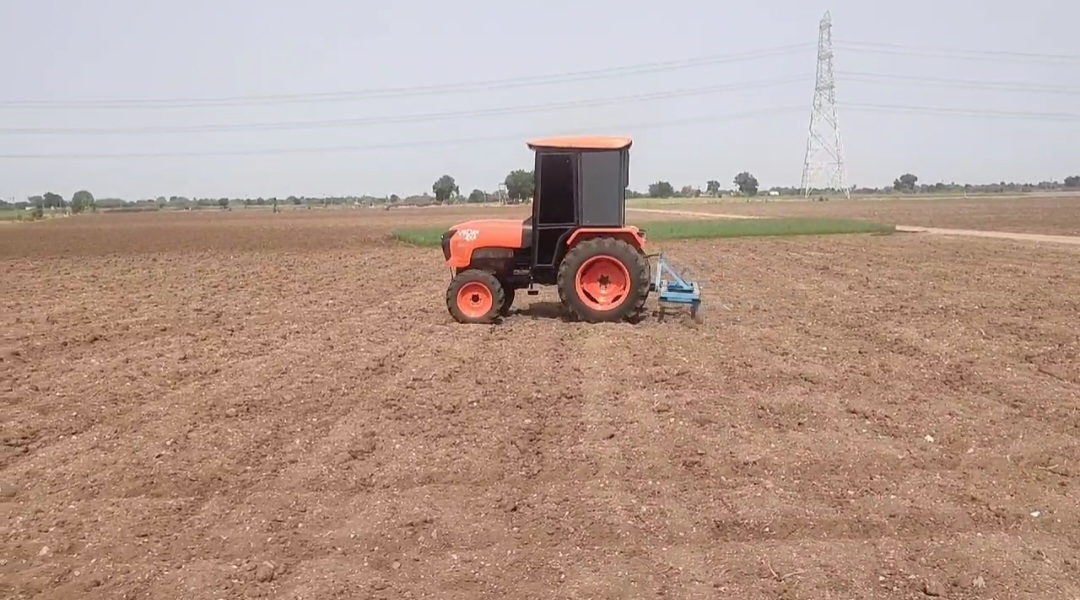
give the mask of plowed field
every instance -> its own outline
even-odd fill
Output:
[[[650,205],[644,200],[637,205],[691,211],[772,217],[800,217],[861,218],[899,225],[1080,236],[1080,194],[1056,194],[994,197],[871,200],[862,199],[819,202],[791,201],[763,202],[764,197],[752,202],[733,200],[709,203],[698,201],[690,201],[683,204],[669,203]]]
[[[0,597],[57,599],[304,598],[919,598],[1074,599],[1080,588],[1080,249],[1007,241],[908,235],[672,242],[663,249],[703,284],[708,311],[701,326],[676,313],[662,323],[590,325],[562,322],[553,292],[518,299],[518,311],[497,327],[453,325],[443,302],[448,274],[438,250],[403,247],[387,240],[390,227],[464,219],[468,211],[236,211],[229,213],[97,215],[6,227],[0,234],[0,528]]]

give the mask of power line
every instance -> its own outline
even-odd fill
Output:
[[[540,86],[589,80],[615,78],[666,71],[686,69],[789,55],[813,47],[814,43],[802,43],[734,54],[722,54],[546,75],[484,80],[452,84],[432,84],[415,86],[365,89],[348,91],[285,94],[221,96],[217,97],[97,99],[61,100],[0,100],[0,108],[61,109],[77,108],[90,109],[158,109],[215,107],[260,104],[279,104],[352,101],[361,99],[440,95],[499,89]],[[834,40],[834,46],[845,48],[854,53],[859,52],[976,60],[1012,60],[1063,63],[1080,63],[1080,55],[915,47],[897,44],[848,40]]]
[[[813,47],[809,42],[748,52],[715,55],[563,73],[559,74],[476,81],[452,84],[433,84],[403,87],[373,88],[349,91],[262,95],[151,99],[18,100],[0,100],[0,108],[60,109],[65,108],[107,109],[160,109],[228,106],[259,104],[277,104],[350,101],[361,99],[422,96],[539,86],[581,81],[625,77],[664,71],[671,71],[790,55]]]
[[[519,141],[548,134],[533,132],[507,135],[426,140],[364,145],[296,148],[268,148],[253,150],[226,151],[99,154],[0,154],[0,160],[15,160],[84,159],[88,160],[199,157],[249,156],[266,155],[342,153],[370,150],[381,150],[494,142]],[[998,119],[1074,123],[1080,123],[1080,114],[989,110],[880,104],[838,103],[837,106],[849,111],[860,112],[948,116],[962,116]],[[606,126],[593,126],[586,129],[558,132],[567,135],[594,133],[598,130],[645,130],[711,122],[718,122],[763,116],[768,116],[802,112],[806,108],[801,106],[786,106],[736,113],[706,115],[676,120]]]
[[[1026,82],[988,81],[984,80],[980,81],[949,78],[942,78],[848,71],[835,71],[836,75],[841,76],[846,81],[859,81],[871,83],[907,82],[948,87],[959,87],[969,89],[981,89],[1069,95],[1080,95],[1080,87],[1068,87]]]
[[[1069,122],[1080,122],[1080,113],[1061,113],[1018,111],[1004,111],[984,109],[915,106],[909,105],[841,103],[842,107],[849,110],[859,110],[871,112],[903,112],[916,114],[985,117],[1009,119]]]
[[[367,97],[395,97],[473,91],[482,89],[516,87],[623,76],[784,55],[808,48],[810,44],[794,45],[738,54],[719,55],[551,75],[471,82],[448,86],[434,85],[323,93],[176,99],[49,101],[0,101],[0,108],[24,107],[153,108],[171,108],[196,105],[227,106],[231,104],[309,102],[349,100]],[[276,122],[181,126],[71,128],[27,127],[0,128],[0,135],[88,135],[185,133],[311,129],[406,123],[527,113],[612,105],[638,101],[650,101],[776,86],[803,81],[805,76],[611,97],[542,104],[421,114],[292,122]],[[217,156],[343,152],[520,139],[529,135],[466,138],[318,148],[270,148],[242,151],[94,154],[18,154],[0,155],[4,159],[48,159],[81,158],[88,159]],[[840,103],[845,109],[859,111],[1071,122],[1080,120],[1079,114],[991,110],[903,105]],[[1072,55],[916,48],[894,44],[837,41],[850,47],[849,52],[894,53],[910,55],[921,53],[956,54],[956,58],[999,61],[1005,59],[1070,62],[1080,60],[1080,55]],[[1018,82],[968,81],[940,78],[898,76],[886,74],[839,71],[841,75],[856,81],[881,82],[907,81],[960,87],[1080,95],[1080,89]],[[730,115],[717,115],[633,126],[636,130],[744,117],[738,115],[778,114],[792,109],[777,108]],[[821,87],[821,58],[831,65],[831,47],[823,53],[819,45],[818,89],[827,92],[823,97],[835,108],[834,83]]]
[[[874,54],[885,54],[905,56],[917,56],[937,58],[949,58],[961,60],[968,60],[1030,62],[1064,65],[1075,64],[1080,66],[1080,54],[1058,54],[1000,51],[970,50],[939,48],[924,48],[895,44],[838,40],[834,40],[835,46],[853,52],[862,52]]]
[[[166,127],[98,128],[58,128],[22,127],[0,128],[0,135],[93,135],[156,134],[226,132],[336,128],[370,125],[411,123],[466,118],[509,115],[614,105],[631,102],[660,100],[780,86],[805,81],[810,77],[793,77],[732,84],[704,86],[679,90],[580,100],[558,103],[551,103],[487,109],[475,109],[411,115],[387,116],[311,121],[277,122]]]
[[[22,159],[117,159],[238,156],[292,154],[317,154],[420,147],[508,141],[519,141],[545,135],[534,132],[509,135],[458,138],[378,144],[320,147],[263,149],[255,150],[192,152],[90,154],[1,154],[0,158],[9,160]],[[783,114],[802,110],[802,107],[788,106],[733,113],[705,115],[681,119],[609,126],[594,126],[584,130],[559,131],[561,135],[572,135],[594,133],[599,129],[616,130],[633,130],[654,129],[709,122],[717,122]]]
[[[1000,58],[1016,58],[1042,60],[1056,60],[1080,62],[1080,54],[1062,54],[1021,52],[997,50],[975,50],[952,48],[922,48],[914,46],[880,42],[871,42],[852,40],[833,40],[836,44],[908,51],[929,52],[952,53]]]
[[[787,85],[806,81],[809,76],[751,81],[733,84],[702,86],[678,90],[576,100],[563,102],[420,114],[306,121],[177,126],[78,128],[24,127],[0,128],[0,135],[109,135],[170,134],[294,130],[351,127],[385,124],[401,124],[469,118],[510,115],[606,106],[636,102],[645,102]],[[837,71],[847,81],[888,84],[902,81],[950,87],[1072,95],[1080,95],[1080,88],[1075,88],[1018,82],[975,81],[850,71]]]

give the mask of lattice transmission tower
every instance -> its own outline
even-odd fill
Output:
[[[850,191],[846,184],[842,141],[837,113],[831,28],[831,15],[827,11],[820,22],[817,57],[816,80],[801,185],[804,197],[809,197],[815,190],[822,191],[836,190],[842,192],[846,198],[850,198]]]

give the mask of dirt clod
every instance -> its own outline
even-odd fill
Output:
[[[274,565],[269,562],[264,562],[259,564],[255,571],[255,580],[259,582],[268,582],[274,579],[275,573]]]
[[[944,586],[936,580],[932,579],[923,580],[922,587],[922,591],[926,596],[937,597],[944,595],[945,591]]]
[[[371,455],[377,448],[376,436],[374,432],[368,431],[350,441],[348,448],[348,453],[351,458],[356,459]]]

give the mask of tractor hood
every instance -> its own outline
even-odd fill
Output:
[[[524,219],[496,219],[478,219],[464,222],[457,224],[450,228],[451,231],[459,231],[467,229],[473,229],[485,231],[507,231],[520,232],[524,223]]]
[[[460,223],[452,227],[446,232],[445,237],[468,244],[475,247],[499,247],[516,249],[522,248],[527,237],[523,235],[527,227],[525,223],[526,219],[477,219]]]
[[[454,225],[443,235],[441,244],[444,254],[449,261],[452,255],[461,256],[463,261],[469,258],[474,248],[502,248],[516,250],[526,247],[531,239],[527,232],[526,219],[476,219]]]

